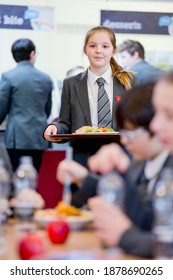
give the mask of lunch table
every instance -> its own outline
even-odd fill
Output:
[[[34,224],[36,233],[41,236],[44,240],[46,249],[46,253],[44,256],[40,256],[41,259],[51,259],[51,255],[57,255],[72,252],[79,252],[85,256],[85,253],[88,252],[95,255],[97,259],[125,259],[125,260],[129,259],[133,260],[134,259],[139,259],[138,257],[127,255],[123,253],[115,253],[115,255],[111,255],[111,258],[105,252],[102,248],[101,244],[99,240],[95,234],[92,226],[90,225],[84,229],[78,230],[72,230],[69,235],[65,243],[58,245],[51,243],[48,237],[45,229],[37,227],[37,224]],[[4,228],[5,239],[4,243],[5,251],[0,254],[0,260],[19,260],[20,258],[18,251],[18,247],[19,241],[26,233],[18,229],[18,225],[22,223],[15,219],[9,219],[7,223]]]

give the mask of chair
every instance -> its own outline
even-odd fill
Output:
[[[38,176],[38,180],[37,189],[38,191],[42,196],[45,201],[45,207],[48,208],[54,208],[57,204],[62,198],[63,185],[56,179],[56,172],[59,162],[65,158],[65,151],[59,150],[45,150],[43,154],[41,167],[40,168]]]

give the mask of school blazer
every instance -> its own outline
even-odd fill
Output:
[[[42,136],[43,130],[48,123],[47,120],[51,112],[52,100],[52,82],[49,76],[34,67],[33,64],[28,61],[20,61],[16,67],[2,75],[0,83],[0,122],[1,124],[7,115],[8,115],[7,125],[5,135],[5,144],[7,149],[25,149],[23,150],[34,149],[43,150],[48,148],[48,142],[44,140]]]
[[[126,173],[126,177],[127,181],[130,181],[134,186],[138,187],[138,182],[141,175],[144,171],[145,163],[145,161],[133,161]],[[164,168],[172,168],[173,170],[173,156],[170,154],[169,154],[160,170],[160,171],[156,179],[155,183],[153,187],[153,191],[151,192],[150,196],[145,199],[151,200],[153,199],[153,195],[155,191],[156,186],[158,182],[160,179],[161,173]],[[146,189],[147,187],[147,182],[146,184]]]
[[[62,134],[65,133],[72,133],[81,127],[86,125],[91,126],[91,116],[88,96],[87,83],[87,76],[88,70],[75,76],[65,79],[63,84],[61,104],[61,108],[59,117],[59,121],[56,125],[58,129],[58,133]],[[112,123],[113,129],[117,129],[117,123],[115,117],[115,113],[117,105],[116,98],[117,96],[121,96],[125,90],[124,86],[119,82],[117,78],[113,77],[113,94]],[[132,87],[136,82],[135,78],[132,82]]]
[[[76,76],[71,77],[64,80],[62,92],[61,105],[60,113],[59,118],[59,122],[53,124],[57,125],[58,134],[69,134],[73,133],[78,129],[83,126],[91,126],[91,116],[89,102],[87,86],[87,75],[88,71],[84,71],[86,72],[81,73]],[[96,153],[101,146],[112,142],[112,138],[102,139],[99,138],[88,141],[88,139],[76,139],[70,142],[73,148],[74,160],[85,166],[87,166],[88,157]],[[115,78],[113,80],[113,93],[112,126],[115,131],[117,128],[117,124],[115,116],[116,106],[117,108],[116,96],[121,96],[125,90],[124,86]],[[136,81],[135,78],[132,82],[132,86]]]

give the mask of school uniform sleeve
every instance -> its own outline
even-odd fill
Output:
[[[83,184],[81,188],[73,194],[71,204],[79,208],[86,204],[88,199],[94,196],[96,196],[97,192],[97,185],[99,178],[99,176],[95,174],[92,173],[88,175]]]
[[[142,257],[148,258],[152,258],[154,250],[155,242],[153,234],[150,232],[142,231],[136,227],[134,226],[133,226],[123,234],[119,242],[119,247],[123,249],[126,253]]]

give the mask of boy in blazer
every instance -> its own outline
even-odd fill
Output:
[[[35,68],[34,65],[36,58],[36,48],[33,42],[26,38],[21,38],[14,42],[11,49],[13,57],[17,63],[16,67],[2,75],[0,83],[0,122],[1,124],[8,115],[5,136],[5,145],[9,154],[14,171],[17,167],[21,156],[27,155],[33,157],[33,162],[37,170],[39,170],[43,151],[49,147],[48,143],[42,137],[43,128],[47,125],[47,120],[51,112],[52,100],[52,81],[48,75]]]

